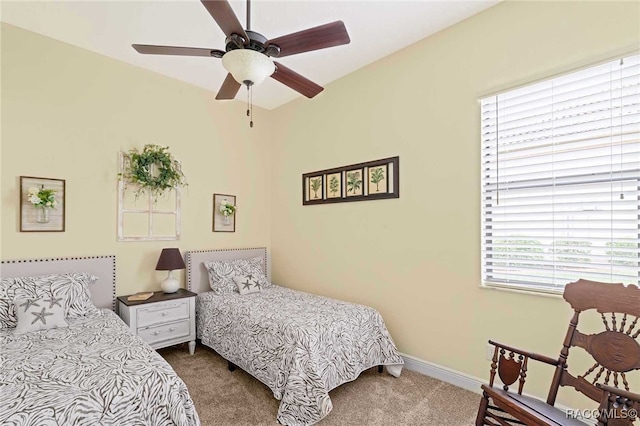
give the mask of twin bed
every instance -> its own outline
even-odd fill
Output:
[[[203,344],[211,348],[223,357],[252,375],[270,388],[276,399],[281,400],[277,418],[280,423],[287,425],[312,425],[326,416],[333,407],[328,392],[342,384],[356,379],[362,371],[375,366],[386,366],[388,372],[396,377],[400,375],[403,362],[387,330],[381,315],[373,308],[301,292],[270,284],[266,249],[221,250],[186,252],[188,289],[199,294],[196,300],[196,324],[197,336]],[[267,282],[258,293],[243,295],[237,292],[212,291],[212,275],[206,264],[233,262],[239,259],[258,260]]]
[[[268,386],[280,403],[277,420],[284,425],[312,425],[324,418],[333,408],[328,392],[344,383],[354,380],[366,369],[384,365],[390,374],[399,377],[403,363],[379,313],[372,308],[305,293],[271,284],[266,248],[187,252],[187,287],[198,294],[196,302],[197,337],[206,345]],[[0,393],[4,397],[0,409],[0,424],[20,425],[59,424],[89,425],[96,424],[199,425],[198,416],[185,384],[155,351],[131,332],[115,313],[115,256],[2,262],[0,293],[0,322],[3,318],[1,302],[11,299],[19,290],[21,281],[12,277],[64,274],[81,271],[97,277],[98,282],[88,285],[92,302],[101,311],[70,320],[68,326],[18,334],[10,328],[0,328]],[[216,277],[206,266],[212,263],[221,266],[224,273],[233,274],[233,268],[238,265],[258,267],[248,274],[261,279],[260,291],[252,294],[241,294],[235,290],[222,291],[214,285]]]
[[[0,293],[0,318],[7,327],[0,327],[0,393],[0,424],[5,425],[167,425],[192,426],[200,424],[193,402],[184,383],[165,360],[131,331],[114,312],[115,304],[115,256],[100,256],[95,257],[2,262]],[[35,293],[33,281],[15,278],[56,274],[56,284],[70,278],[75,281],[77,272],[87,273],[99,279],[88,285],[92,302],[98,309],[78,318],[68,320],[69,325],[35,332],[18,333],[10,324],[15,306],[9,311],[7,301],[19,294]],[[55,297],[65,297],[56,290]],[[57,300],[51,292],[50,299]]]

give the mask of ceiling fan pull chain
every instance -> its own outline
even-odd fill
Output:
[[[252,99],[252,86],[249,87],[250,99],[250,128],[253,128],[252,113],[253,108]]]
[[[250,86],[247,85],[247,109],[246,113],[247,117],[250,117]]]
[[[252,86],[251,84],[247,84],[247,109],[246,114],[248,115],[246,116],[250,118],[250,125],[251,129],[253,127],[252,114]]]

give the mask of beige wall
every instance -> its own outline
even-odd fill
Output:
[[[116,243],[116,152],[149,143],[168,145],[182,164],[190,184],[183,199],[183,238],[175,244],[183,250],[271,245],[274,283],[371,305],[382,312],[401,352],[478,377],[486,377],[485,342],[490,337],[552,355],[558,353],[569,311],[561,299],[480,289],[479,132],[478,94],[532,79],[639,43],[639,3],[505,2],[333,83],[315,100],[300,99],[273,111],[261,111],[262,120],[249,130],[241,103],[218,103],[204,90],[3,24],[2,29],[2,202],[2,259],[59,255],[116,254],[118,258],[118,294],[155,288],[164,275],[153,271],[160,249],[174,243]],[[396,155],[401,157],[401,199],[305,207],[301,206],[301,173]],[[67,231],[60,234],[27,234],[18,232],[18,178],[21,174],[67,179]],[[238,232],[230,234],[211,233],[212,192],[237,194],[239,203]],[[543,393],[549,376],[533,381],[531,391]]]
[[[157,289],[166,272],[153,271],[162,247],[178,247],[183,250],[235,247],[270,246],[270,181],[270,150],[268,138],[268,119],[258,120],[254,129],[249,129],[242,103],[218,103],[210,92],[145,70],[2,23],[2,55],[1,204],[1,259],[112,254],[117,255],[117,294],[126,294],[137,291]],[[180,161],[189,184],[182,196],[182,238],[178,241],[142,242],[117,242],[117,153],[148,143],[169,146],[172,154]],[[19,233],[19,179],[21,175],[66,179],[66,231],[62,233]],[[211,232],[213,192],[237,195],[239,208],[236,233]],[[184,283],[184,272],[179,277]]]
[[[607,53],[640,44],[640,4],[636,2],[505,2],[333,83],[314,101],[298,100],[274,111],[272,246],[273,279],[276,283],[374,306],[381,311],[401,352],[475,376],[488,377],[488,363],[485,359],[485,345],[489,337],[553,356],[558,354],[570,313],[562,299],[480,289],[479,107],[476,99],[480,94],[554,72],[571,65],[595,60]],[[401,184],[399,199],[302,207],[301,200],[301,173],[400,155]],[[549,374],[537,381],[532,375],[531,392],[542,394],[548,387]]]

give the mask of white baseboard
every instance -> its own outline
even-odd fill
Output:
[[[488,382],[479,378],[442,366],[416,358],[406,354],[400,353],[405,362],[404,367],[408,370],[417,372],[478,394],[481,394],[481,385]],[[556,403],[555,407],[566,412],[570,408]],[[584,419],[579,419],[584,423],[588,425],[595,425],[595,420],[591,421]]]
[[[405,368],[408,370],[414,371],[473,392],[481,395],[481,384],[486,383],[483,380],[454,370],[401,353],[400,355],[402,356],[405,362]]]

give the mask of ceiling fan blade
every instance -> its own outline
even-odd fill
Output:
[[[216,49],[200,48],[186,47],[164,46],[133,44],[132,47],[138,52],[142,54],[172,55],[191,56],[216,57],[220,58],[226,52]]]
[[[324,87],[322,87],[283,65],[276,62],[276,71],[270,76],[274,79],[300,93],[309,98],[312,98],[322,91]]]
[[[326,24],[276,38],[268,41],[267,46],[272,45],[277,45],[280,49],[280,54],[273,56],[280,57],[326,48],[350,43],[350,39],[343,21],[337,21],[332,23]]]
[[[236,16],[233,10],[227,0],[201,0],[204,6],[210,14],[227,37],[233,34],[237,34],[243,37],[246,45],[249,41],[249,38]]]
[[[229,72],[223,83],[215,99],[220,100],[227,100],[234,99],[240,88],[241,84],[236,81]]]

